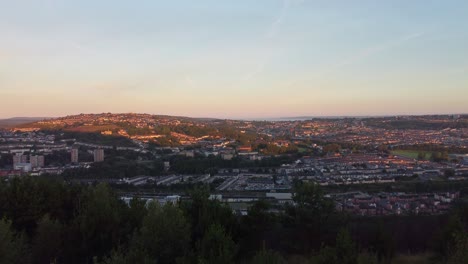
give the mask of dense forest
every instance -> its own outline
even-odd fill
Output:
[[[209,198],[209,191],[202,187],[189,191],[190,199],[164,205],[135,198],[127,206],[108,185],[100,184],[95,186],[73,185],[48,179],[24,177],[0,183],[0,263],[227,263],[391,263],[397,255],[429,253],[432,263],[465,263],[468,258],[468,238],[466,230],[468,222],[468,207],[460,203],[449,215],[432,216],[378,217],[355,217],[336,212],[332,201],[325,198],[319,186],[311,183],[297,183],[294,189],[294,205],[286,205],[284,210],[272,210],[266,200],[253,203],[246,216],[238,216],[225,204]]]

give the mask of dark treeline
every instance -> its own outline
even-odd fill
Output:
[[[68,130],[67,131],[65,127],[63,130],[43,130],[41,131],[47,134],[52,134],[56,135],[56,140],[67,139],[76,139],[76,141],[81,142],[93,144],[112,146],[116,146],[135,147],[136,145],[128,138],[120,136],[113,136],[103,135],[98,132],[92,132],[72,131]]]
[[[102,184],[95,186],[72,185],[40,178],[16,178],[0,184],[0,263],[232,263],[388,263],[399,253],[433,252],[435,263],[463,263],[467,258],[468,240],[466,231],[468,220],[468,207],[460,205],[456,207],[450,215],[371,218],[365,217],[352,217],[336,212],[332,201],[325,198],[319,186],[311,183],[299,183],[295,186],[294,205],[286,205],[284,212],[271,213],[269,204],[265,201],[256,202],[250,207],[247,216],[237,216],[227,205],[215,200],[210,200],[208,190],[202,187],[190,191],[191,200],[161,205],[154,202],[147,203],[137,198],[133,199],[129,206],[119,199],[109,186]]]
[[[382,119],[369,118],[365,121],[367,125],[381,128],[390,129],[406,129],[429,130],[440,130],[448,128],[468,128],[468,122],[466,119],[454,120],[447,120],[443,122],[438,121],[436,122],[428,120],[394,120],[383,122]]]
[[[201,156],[197,156],[193,158],[177,155],[170,156],[163,159],[140,161],[136,159],[140,156],[133,153],[134,157],[130,157],[129,155],[125,156],[109,155],[104,162],[96,163],[92,164],[89,169],[73,169],[67,170],[63,173],[64,178],[115,178],[132,177],[141,175],[156,176],[172,174],[204,174],[208,173],[213,174],[217,173],[218,169],[226,168],[231,169],[247,168],[253,172],[263,172],[269,168],[276,168],[284,164],[294,161],[297,157],[292,155],[290,156],[285,155],[276,157],[274,156],[260,160],[253,161],[239,157],[236,157],[230,160],[225,160],[220,157],[212,156],[207,157]],[[170,169],[166,171],[164,167],[164,161],[170,161]]]
[[[468,153],[468,149],[458,146],[448,146],[437,144],[416,144],[418,145],[398,146],[396,149],[410,150],[421,151],[438,152],[442,153],[446,152],[447,153],[456,153],[461,154]]]

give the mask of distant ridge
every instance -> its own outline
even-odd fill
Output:
[[[15,118],[1,119],[0,120],[0,128],[8,128],[12,127],[29,123],[35,122],[46,119],[48,118],[44,117],[13,117]]]
[[[438,116],[442,117],[451,116],[460,116],[466,118],[468,115],[468,113],[457,113],[453,114],[400,114],[378,115],[351,115],[329,116],[302,116],[280,117],[276,117],[254,118],[242,118],[238,120],[255,121],[303,121],[317,119],[334,119],[332,120],[341,119],[359,119],[380,118],[403,117],[431,117]]]

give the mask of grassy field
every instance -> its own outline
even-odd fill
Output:
[[[308,151],[308,149],[303,147],[298,147],[298,151],[299,153],[303,153]]]
[[[423,154],[424,152],[425,158],[423,159],[429,160],[431,156],[431,152],[426,151],[408,150],[395,150],[391,152],[393,155],[397,155],[409,158],[416,159],[418,158],[418,153],[422,152]]]

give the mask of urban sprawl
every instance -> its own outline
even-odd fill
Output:
[[[74,175],[66,172],[77,170],[90,170],[123,153],[130,153],[137,164],[148,164],[153,161],[161,161],[163,171],[154,175],[131,173],[122,176],[93,178],[67,176],[66,180],[83,183],[106,182],[111,184],[132,186],[136,188],[151,186],[167,187],[184,184],[210,184],[214,186],[212,198],[228,202],[237,213],[245,214],[250,202],[264,198],[278,204],[292,203],[291,187],[298,181],[311,181],[323,186],[342,186],[386,184],[409,181],[413,182],[464,181],[468,179],[468,117],[455,115],[447,116],[312,119],[276,121],[246,121],[190,118],[136,114],[82,114],[0,129],[0,177],[59,175]],[[334,200],[338,210],[360,215],[419,214],[437,214],[446,212],[453,201],[459,197],[459,192],[408,193],[390,190],[371,193],[356,191],[328,193],[327,197]],[[203,159],[220,161],[208,170],[194,173],[180,173],[179,157],[188,163],[192,159]],[[185,194],[176,192],[168,194],[147,194],[145,199],[166,202],[187,198]],[[285,157],[284,162],[268,164],[268,160],[280,160]],[[245,166],[229,166],[229,164],[249,164]],[[129,195],[123,194],[122,199],[129,199]]]

